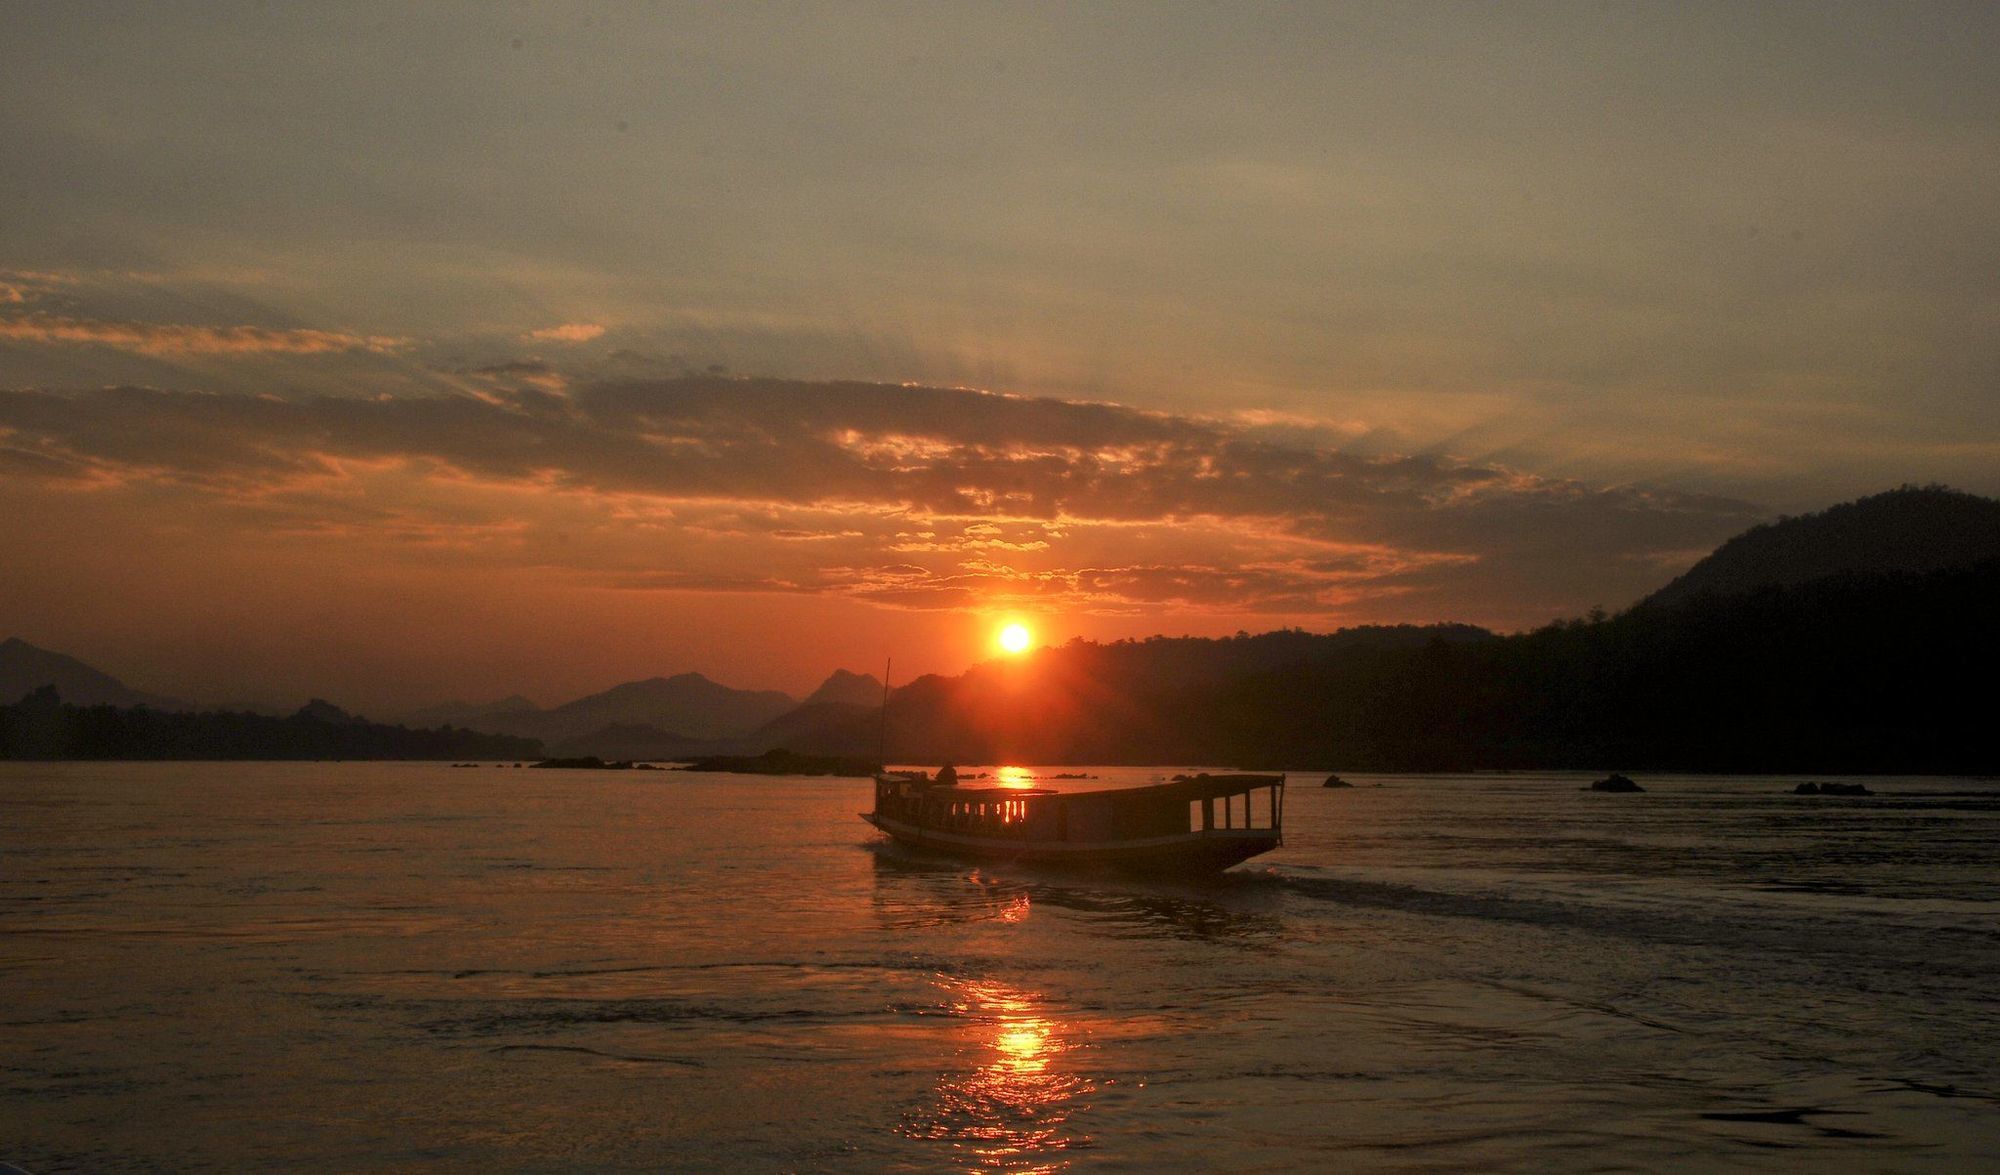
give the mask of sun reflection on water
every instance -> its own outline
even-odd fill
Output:
[[[993,774],[996,786],[1012,788],[1032,788],[1036,786],[1036,779],[1027,768],[1008,766],[1001,766],[996,768]]]
[[[970,1071],[947,1073],[940,1082],[932,1103],[906,1121],[905,1132],[912,1137],[950,1142],[970,1170],[1053,1172],[1069,1165],[1063,1152],[1090,1145],[1090,1138],[1070,1129],[1070,1115],[1088,1106],[1080,1100],[1095,1091],[1092,1083],[1065,1070],[1064,1058],[1079,1047],[1075,1030],[1056,1017],[1040,997],[996,981],[944,978],[951,1012],[966,1023],[959,1051],[974,1062]]]

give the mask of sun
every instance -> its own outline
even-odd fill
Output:
[[[1026,651],[1033,642],[1032,632],[1024,625],[1019,623],[1006,624],[1000,631],[996,639],[999,646],[1005,651],[1011,654],[1016,654]]]

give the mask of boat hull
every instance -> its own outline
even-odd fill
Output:
[[[1131,872],[1188,874],[1217,872],[1280,846],[1281,837],[1274,829],[1215,829],[1164,836],[1104,841],[1036,841],[962,834],[921,827],[874,813],[861,813],[861,818],[903,845],[974,860],[1088,868],[1109,867]]]

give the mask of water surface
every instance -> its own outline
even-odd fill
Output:
[[[2000,785],[1962,780],[1871,780],[1872,799],[1793,797],[1787,780],[1643,777],[1646,795],[1585,794],[1582,776],[1353,777],[1354,790],[1291,789],[1285,848],[1202,885],[971,866],[894,851],[854,816],[871,795],[866,780],[472,769],[426,764],[0,764],[0,1158],[37,1171],[229,1168],[772,1169],[1344,1168],[1513,1170],[1693,1167],[1957,1170],[1999,1165]],[[1103,769],[1110,782],[1143,782],[1162,771]]]

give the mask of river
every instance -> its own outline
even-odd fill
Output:
[[[1294,776],[1283,848],[1204,883],[971,866],[890,849],[855,814],[870,802],[868,781],[394,764],[0,764],[0,1157],[32,1172],[281,1168],[931,1170],[1187,1169],[1558,1170],[1649,1168],[1956,1170],[2000,1165],[2000,783],[1944,779],[1869,779],[1873,798],[1791,796],[1792,779],[1642,776],[1644,795],[1590,794],[1580,775],[1352,776],[1349,790]],[[1174,769],[1104,769],[1089,786],[1144,782]]]

